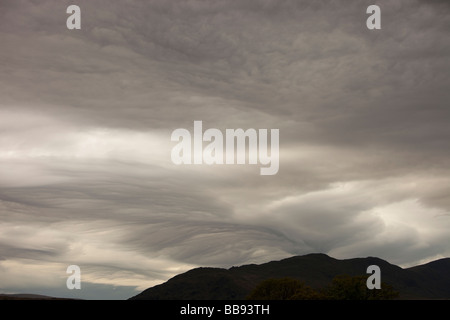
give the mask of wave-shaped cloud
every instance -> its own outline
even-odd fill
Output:
[[[78,1],[82,16],[82,30],[66,30],[65,25],[67,1],[4,0],[0,5],[0,192],[0,291],[70,294],[65,287],[66,269],[69,264],[80,264],[86,291],[80,297],[91,297],[98,288],[100,297],[118,297],[107,293],[111,286],[122,286],[121,297],[131,296],[133,288],[143,289],[195,266],[231,266],[320,251],[339,258],[374,255],[401,265],[410,265],[450,255],[448,230],[450,226],[449,157],[450,120],[448,3],[444,1],[378,1],[382,11],[382,30],[370,31],[365,26],[367,1],[225,1]],[[276,176],[262,177],[254,166],[175,166],[170,159],[170,133],[177,128],[192,128],[193,120],[202,120],[205,128],[280,128],[280,170]]]

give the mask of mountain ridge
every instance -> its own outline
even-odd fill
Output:
[[[261,281],[273,278],[291,278],[301,280],[307,285],[317,289],[326,286],[335,276],[345,274],[352,276],[366,275],[368,265],[378,265],[381,270],[381,281],[391,285],[400,293],[399,299],[450,299],[450,258],[439,259],[425,264],[407,268],[402,268],[377,257],[372,257],[344,259],[337,259],[322,253],[312,253],[300,256],[294,256],[275,261],[271,261],[260,264],[248,264],[229,268],[199,267],[175,276],[164,283],[149,288],[130,298],[130,300],[235,300],[244,299]]]

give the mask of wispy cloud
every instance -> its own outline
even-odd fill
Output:
[[[67,296],[65,268],[72,263],[81,265],[87,298],[94,292],[108,298],[109,285],[124,286],[123,299],[135,287],[141,290],[197,265],[230,266],[319,251],[339,258],[374,255],[399,264],[408,265],[450,255],[448,230],[450,226],[449,157],[450,120],[448,5],[445,1],[382,1],[382,30],[370,32],[365,26],[365,10],[371,1],[268,1],[260,2],[238,1],[77,1],[82,11],[82,30],[66,30],[65,25],[67,1],[2,0],[0,7],[0,211],[0,290],[21,292],[42,288]],[[280,170],[276,176],[260,176],[255,166],[175,166],[170,159],[170,133],[177,128],[192,128],[193,120],[202,120],[205,128],[280,128]]]

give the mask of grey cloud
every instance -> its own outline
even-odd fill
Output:
[[[126,290],[142,283],[154,284],[196,265],[226,266],[277,259],[289,255],[320,251],[341,257],[376,255],[404,265],[448,255],[446,228],[450,203],[448,190],[449,90],[449,24],[448,3],[444,1],[379,1],[382,12],[382,30],[370,31],[365,27],[366,9],[373,1],[205,1],[77,1],[82,10],[82,30],[69,32],[65,27],[67,1],[4,1],[0,2],[0,96],[0,198],[1,232],[9,234],[15,227],[24,227],[23,242],[18,237],[0,238],[0,269],[13,276],[12,266],[25,270],[33,267],[20,259],[25,258],[48,267],[46,274],[52,276],[56,265],[81,260],[93,282],[112,273]],[[204,128],[280,128],[280,171],[275,177],[261,177],[254,166],[175,167],[170,161],[170,131],[182,127],[192,130],[193,120],[204,120]],[[347,193],[336,192],[339,183],[355,186]],[[92,261],[83,261],[83,249]],[[127,259],[137,259],[135,265],[126,264]],[[104,290],[98,282],[91,289]],[[41,240],[33,246],[33,235]],[[404,222],[401,227],[389,219]],[[47,239],[54,237],[60,245]]]
[[[309,248],[301,243],[294,241],[277,231],[268,228],[242,225],[220,221],[199,220],[187,216],[185,222],[180,225],[178,221],[170,222],[162,222],[150,225],[143,224],[138,227],[133,227],[133,233],[128,234],[125,241],[149,252],[171,256],[178,261],[186,261],[193,264],[201,262],[202,265],[229,267],[235,265],[239,265],[241,261],[264,263],[266,254],[278,258],[297,252],[308,252]]]
[[[0,250],[2,251],[2,256],[0,260],[4,260],[13,258],[14,259],[33,259],[31,260],[38,259],[48,259],[52,257],[57,257],[61,253],[53,250],[42,250],[36,249],[20,248],[12,246],[11,247],[1,246]]]

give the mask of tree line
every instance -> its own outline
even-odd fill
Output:
[[[367,276],[360,276],[338,275],[325,287],[318,289],[314,289],[298,279],[289,278],[273,279],[268,279],[263,281],[253,289],[251,293],[246,297],[250,300],[389,300],[398,298],[399,294],[391,285],[384,283],[381,284],[381,289],[368,289],[366,284]]]

